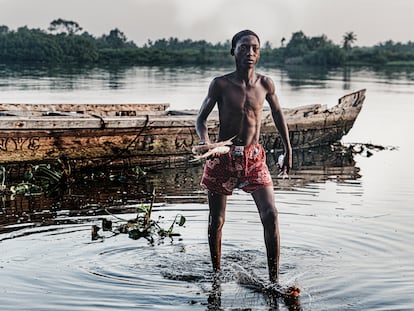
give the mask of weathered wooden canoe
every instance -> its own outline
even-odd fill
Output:
[[[63,159],[69,161],[72,168],[127,163],[145,166],[155,165],[165,167],[171,167],[187,162],[191,155],[191,147],[199,142],[194,128],[196,111],[176,111],[168,110],[169,104],[0,104],[0,165],[16,163],[31,163],[52,161]],[[318,104],[284,110],[288,125],[293,148],[305,148],[329,144],[339,140],[351,129],[365,99],[365,89],[340,97],[338,104],[330,108]],[[261,142],[267,150],[278,150],[282,148],[281,140],[274,125],[269,111],[265,111],[263,115]],[[219,125],[217,114],[213,113],[208,120],[209,132],[213,138],[217,135]]]

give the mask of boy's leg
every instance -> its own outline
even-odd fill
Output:
[[[273,186],[267,186],[253,192],[252,195],[257,206],[264,229],[264,238],[266,247],[270,281],[277,283],[279,275],[280,240],[278,221],[278,213],[274,201],[274,191]]]
[[[225,220],[225,212],[226,208],[227,196],[210,192],[208,192],[209,213],[208,232],[208,238],[209,244],[212,263],[214,272],[217,272],[221,270],[221,250],[222,230]]]

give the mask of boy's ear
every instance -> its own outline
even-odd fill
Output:
[[[234,48],[231,48],[230,53],[233,57],[234,55]]]

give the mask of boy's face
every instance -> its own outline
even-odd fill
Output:
[[[234,51],[234,55],[236,60],[236,63],[242,66],[251,68],[255,66],[259,60],[260,54],[260,45],[258,39],[253,35],[247,35],[240,38],[237,43]]]

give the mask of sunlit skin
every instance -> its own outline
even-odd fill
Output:
[[[219,113],[220,125],[218,140],[223,141],[235,136],[234,143],[238,145],[251,145],[259,142],[262,112],[265,100],[269,104],[275,125],[281,136],[285,150],[285,157],[282,170],[288,173],[292,163],[292,152],[288,134],[288,129],[276,95],[274,83],[270,78],[255,72],[255,67],[260,57],[260,44],[257,37],[251,34],[240,37],[232,51],[236,65],[236,70],[223,76],[217,77],[210,84],[208,93],[201,106],[196,122],[196,130],[202,143],[210,144],[207,125],[207,118],[217,103]],[[264,230],[264,236],[270,279],[273,283],[278,281],[280,248],[278,218],[274,200],[274,191],[272,186],[267,186],[255,191],[252,195],[257,207]],[[222,230],[225,220],[225,215],[227,196],[215,193],[208,192],[209,214],[208,237],[213,268],[216,272],[221,271],[221,250]]]

